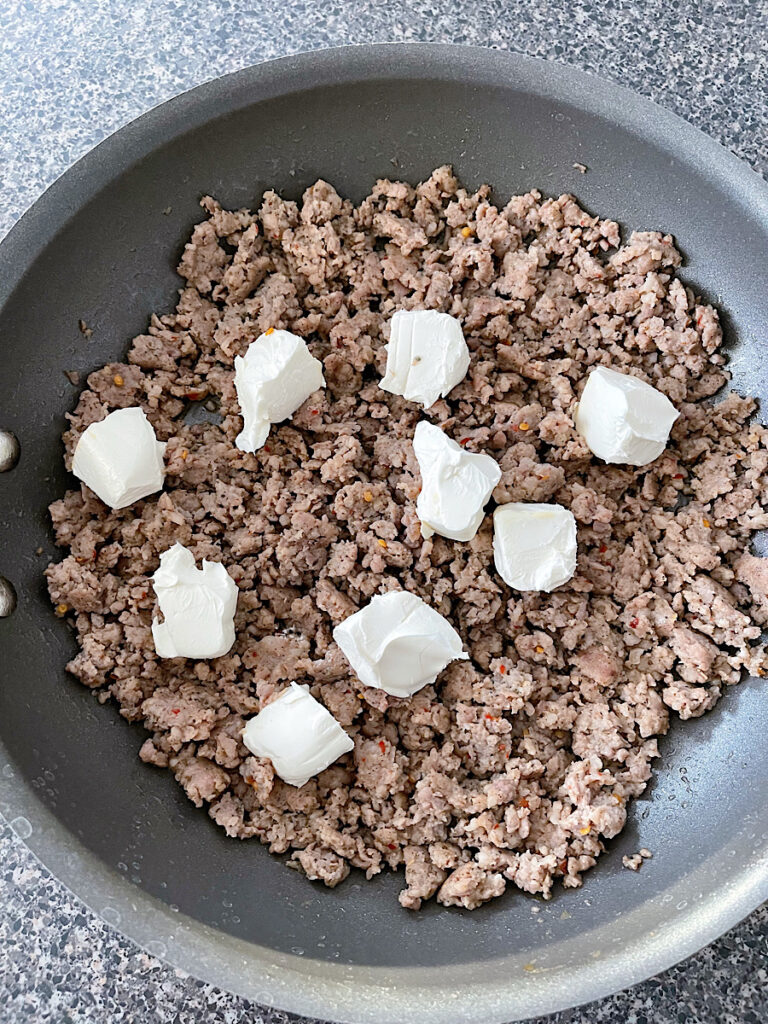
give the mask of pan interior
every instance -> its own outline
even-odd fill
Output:
[[[70,209],[52,233],[38,217],[33,237],[23,223],[3,251],[2,272],[15,286],[0,311],[3,357],[0,402],[4,423],[22,440],[20,465],[1,479],[0,569],[20,595],[17,611],[0,623],[3,664],[0,692],[0,737],[15,771],[63,826],[100,860],[136,886],[205,925],[277,952],[343,964],[400,967],[490,962],[514,953],[534,962],[556,943],[578,940],[573,967],[612,952],[605,941],[628,942],[624,920],[635,936],[659,930],[761,855],[768,818],[756,786],[768,776],[768,705],[760,681],[749,681],[728,693],[711,715],[673,728],[663,743],[658,777],[631,812],[629,825],[578,892],[558,893],[548,904],[514,892],[471,914],[428,905],[418,916],[398,907],[399,877],[383,876],[369,882],[356,874],[331,892],[288,870],[256,842],[231,841],[188,801],[170,775],[142,765],[136,755],[145,733],[100,705],[63,670],[75,647],[69,631],[52,616],[41,573],[53,551],[45,507],[68,487],[58,438],[76,395],[62,371],[88,371],[122,355],[129,339],[145,328],[149,312],[171,308],[180,282],[173,269],[199,211],[198,196],[210,192],[228,208],[257,204],[263,190],[273,186],[292,199],[319,176],[358,202],[378,176],[420,180],[440,163],[450,163],[470,188],[490,181],[499,199],[537,187],[549,195],[572,191],[593,212],[618,219],[625,229],[663,229],[674,234],[687,259],[684,277],[725,311],[738,385],[767,400],[768,383],[758,371],[757,340],[768,336],[768,311],[759,282],[767,245],[764,225],[737,192],[729,189],[692,147],[675,157],[649,121],[647,132],[622,125],[578,99],[567,100],[527,82],[523,64],[465,61],[460,74],[445,71],[445,50],[427,48],[396,74],[392,62],[349,60],[334,76],[292,78],[288,91],[249,89],[248,80],[154,115],[152,144],[114,155],[96,152],[98,187],[83,173],[80,194],[70,178]],[[643,845],[656,854],[638,876],[623,869],[620,858]],[[89,339],[78,330],[79,318],[94,329]]]

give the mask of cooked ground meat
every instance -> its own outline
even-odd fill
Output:
[[[634,871],[638,871],[642,865],[643,859],[639,853],[639,852],[629,856],[622,856],[622,862],[623,866],[628,869]]]
[[[622,857],[622,863],[624,867],[633,871],[638,871],[642,865],[644,860],[652,858],[652,852],[645,848],[643,848],[631,855]]]
[[[386,867],[405,869],[404,906],[417,909],[425,898],[472,908],[514,886],[547,896],[557,878],[572,888],[624,825],[629,802],[644,790],[672,708],[682,719],[702,714],[745,672],[762,672],[761,626],[768,624],[767,563],[747,553],[753,532],[768,525],[768,431],[753,421],[755,401],[734,394],[713,398],[728,381],[717,314],[673,275],[681,259],[670,236],[640,231],[622,243],[617,223],[588,215],[570,195],[547,200],[534,190],[497,209],[486,186],[471,194],[443,166],[419,187],[383,179],[357,208],[320,180],[296,204],[268,191],[258,213],[225,211],[209,197],[178,268],[185,283],[175,313],[155,316],[121,362],[91,373],[64,436],[68,464],[81,431],[114,409],[139,404],[168,446],[165,490],[126,509],[111,512],[83,486],[50,507],[56,536],[67,557],[46,570],[52,600],[75,624],[81,647],[68,670],[150,733],[139,754],[145,762],[171,769],[189,796],[233,837],[256,837],[314,879],[336,886],[354,865],[372,876]],[[576,577],[552,594],[513,592],[493,569],[491,515],[470,543],[421,538],[415,504],[421,480],[410,440],[423,415],[472,450],[489,452],[503,468],[496,501],[553,501],[572,509],[579,523],[579,557]],[[405,701],[360,685],[332,639],[332,627],[377,594],[400,588],[419,594],[460,632],[472,660],[452,663],[435,683]],[[226,565],[239,586],[236,647],[212,662],[156,658],[150,629],[155,603],[150,577],[174,541]],[[665,453],[648,467],[607,466],[592,457],[573,427],[573,409],[590,367],[601,363],[633,374],[662,390],[682,412]],[[315,394],[253,455],[233,445],[242,425],[233,382],[233,359],[269,326],[301,335],[324,365],[327,388]],[[268,761],[250,756],[240,739],[244,721],[291,680],[307,684],[354,738],[356,749],[298,790],[279,781]],[[380,389],[389,319],[397,308],[435,308],[460,318],[473,359],[465,381],[428,411]],[[183,415],[191,403],[219,404],[220,423]]]

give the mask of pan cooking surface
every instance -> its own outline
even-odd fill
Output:
[[[21,441],[19,466],[1,477],[0,570],[17,591],[18,607],[0,622],[0,811],[29,822],[29,844],[64,882],[140,942],[161,941],[170,960],[210,980],[277,1005],[339,1019],[403,1019],[417,1007],[424,1018],[495,1021],[550,1010],[597,996],[657,971],[704,944],[768,895],[768,811],[760,788],[768,774],[768,710],[763,684],[752,679],[731,690],[710,715],[674,728],[662,742],[656,780],[633,808],[627,828],[576,893],[560,891],[546,904],[515,892],[470,914],[429,905],[416,916],[397,906],[398,877],[351,878],[331,892],[288,870],[258,843],[230,841],[186,799],[169,773],[153,771],[136,758],[144,730],[126,724],[63,671],[76,646],[66,626],[53,617],[41,573],[54,551],[45,508],[68,486],[58,438],[76,393],[62,371],[87,371],[119,357],[152,311],[171,308],[180,282],[173,269],[207,191],[229,208],[252,205],[269,186],[294,199],[319,176],[359,202],[377,176],[418,180],[446,161],[469,187],[491,182],[499,199],[537,187],[552,195],[571,190],[593,212],[619,220],[623,227],[673,232],[688,262],[682,276],[720,308],[730,340],[736,386],[768,400],[758,347],[768,335],[768,308],[761,285],[768,234],[768,187],[708,138],[647,102],[568,69],[498,52],[429,46],[358,48],[307,55],[253,68],[194,91],[154,111],[103,144],[54,185],[0,246],[0,331],[4,360],[0,384],[1,419]],[[620,858],[644,845],[656,854],[637,875],[622,868]],[[94,332],[87,338],[77,326],[81,318]]]

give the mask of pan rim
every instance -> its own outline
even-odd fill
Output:
[[[691,954],[737,923],[768,897],[768,846],[738,873],[726,892],[712,893],[653,937],[643,936],[624,950],[578,970],[548,971],[547,983],[503,969],[502,980],[457,986],[458,974],[447,983],[442,968],[377,969],[347,967],[278,954],[219,932],[171,910],[112,871],[85,848],[40,802],[31,787],[13,776],[13,769],[0,739],[0,809],[39,860],[79,899],[137,944],[165,960],[223,988],[293,1012],[359,1022],[409,1019],[416,1014],[431,1023],[446,1017],[487,1024],[554,1012],[604,996],[645,979]],[[37,258],[83,203],[161,144],[205,122],[248,105],[327,84],[380,79],[424,78],[469,81],[481,85],[511,84],[533,95],[555,99],[619,124],[676,156],[705,166],[714,185],[747,209],[768,236],[768,183],[720,144],[677,116],[629,90],[570,67],[504,51],[447,44],[388,44],[349,46],[300,53],[255,65],[200,85],[150,110],[100,143],[55,181],[0,242],[0,306],[4,305]]]

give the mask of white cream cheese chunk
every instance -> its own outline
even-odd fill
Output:
[[[152,632],[157,654],[162,658],[186,657],[203,659],[220,657],[228,652],[235,641],[234,618],[237,602],[238,588],[223,564],[204,560],[200,571],[196,568],[194,554],[178,542],[160,555],[160,566],[151,578],[164,622],[153,619]]]
[[[72,472],[92,490],[105,504],[114,509],[123,508],[163,488],[165,470],[163,460],[166,444],[157,440],[154,430],[141,407],[132,407],[111,412],[103,420],[89,425],[79,439],[73,457]]]
[[[495,566],[503,580],[511,587],[520,591],[538,591],[549,592],[571,579],[576,569],[577,545],[576,520],[571,512],[558,504],[508,503],[494,510],[494,532],[493,545]]]
[[[417,426],[414,434],[413,447],[421,472],[422,488],[417,500],[416,509],[422,524],[421,531],[425,539],[436,533],[456,541],[469,541],[474,537],[484,516],[484,508],[501,476],[501,468],[491,456],[468,452],[436,426],[423,420]]]
[[[369,604],[338,625],[333,632],[334,638],[362,683],[383,690],[392,696],[408,697],[435,680],[440,672],[453,660],[466,660],[470,656],[463,652],[461,638],[446,619],[417,596],[405,591],[394,591],[373,597]]]
[[[244,423],[243,431],[236,437],[236,445],[241,451],[254,452],[263,447],[272,424],[280,422],[291,416],[313,392],[325,386],[322,363],[312,356],[303,339],[285,330],[271,330],[261,335],[250,344],[244,356],[235,357],[235,385]]]
[[[243,743],[255,756],[269,759],[279,777],[289,785],[300,787],[354,747],[354,742],[330,712],[310,694],[308,686],[291,682],[290,686],[247,723],[242,735]]]
[[[379,385],[383,389],[429,408],[441,397],[445,397],[465,376],[470,364],[470,356],[460,322],[450,315],[432,310],[402,311],[393,314],[387,353],[386,372]]]
[[[576,428],[594,454],[608,463],[642,466],[649,464],[661,455],[667,444],[670,431],[679,413],[667,397],[647,383],[632,376],[604,367],[598,367],[590,373],[576,410],[574,420]]]

